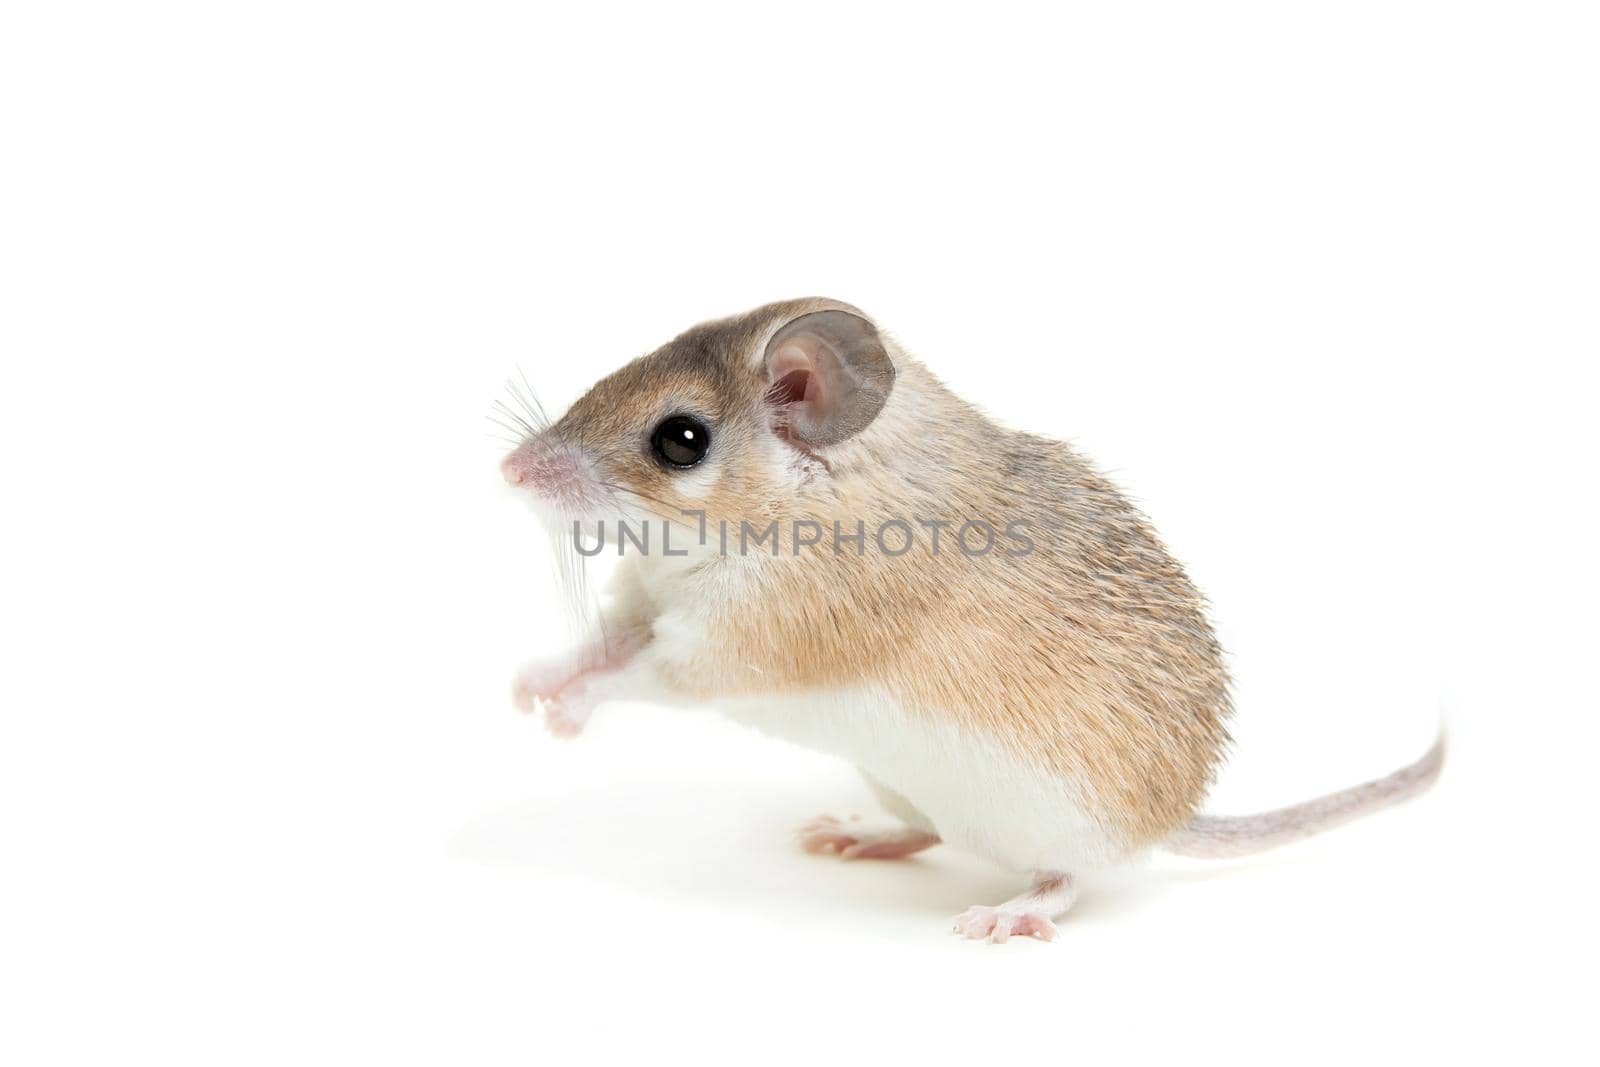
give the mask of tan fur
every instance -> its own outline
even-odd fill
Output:
[[[779,304],[696,328],[596,385],[551,430],[596,453],[609,483],[661,518],[683,521],[677,509],[705,509],[712,524],[726,519],[736,540],[741,521],[759,530],[780,520],[780,557],[761,549],[700,561],[683,580],[717,587],[710,640],[672,683],[689,696],[715,697],[871,684],[889,691],[914,713],[953,722],[964,732],[994,740],[1033,767],[1086,785],[1098,814],[1133,849],[1163,841],[1184,826],[1201,802],[1227,742],[1228,681],[1200,596],[1134,507],[1067,445],[996,426],[886,338],[898,372],[886,407],[864,431],[813,459],[795,457],[808,473],[799,484],[769,463],[752,462],[773,435],[760,357],[763,338],[801,313],[849,306],[809,299]],[[888,519],[1026,521],[1035,551],[1014,557],[1003,534],[990,555],[969,559],[955,546],[956,524],[942,531],[940,555],[931,555],[930,531],[917,525],[914,551],[895,559],[880,551],[872,535]],[[649,427],[680,409],[700,413],[714,426],[710,490],[700,497],[681,493],[681,475],[647,461]],[[830,533],[795,559],[790,535],[796,519],[820,522]],[[863,520],[868,538],[865,555],[832,552],[834,522],[851,535]],[[903,531],[888,533],[890,548],[899,548]]]

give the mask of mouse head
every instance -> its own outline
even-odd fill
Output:
[[[775,517],[803,483],[828,476],[831,452],[867,428],[885,405],[895,380],[895,366],[877,328],[858,310],[833,300],[807,299],[769,305],[739,316],[698,326],[597,383],[548,429],[529,435],[501,464],[508,483],[533,494],[544,510],[564,520],[618,517],[685,522],[684,511],[704,512],[710,522]]]

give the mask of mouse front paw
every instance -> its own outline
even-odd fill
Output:
[[[576,708],[562,699],[543,703],[544,714],[543,719],[545,727],[553,737],[565,740],[575,738],[581,733],[589,718],[589,713],[586,709]]]
[[[564,690],[580,676],[583,671],[570,659],[532,660],[517,670],[512,683],[512,700],[515,707],[526,714],[538,711],[541,705],[558,699]]]
[[[600,699],[600,693],[593,683],[596,676],[588,673],[578,673],[553,686],[536,672],[527,677],[520,673],[513,687],[513,699],[519,709],[531,714],[540,714],[546,728],[555,738],[568,739],[578,736],[585,727]]]

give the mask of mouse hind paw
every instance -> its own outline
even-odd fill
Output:
[[[986,940],[992,943],[1003,943],[1013,936],[1029,936],[1046,941],[1056,941],[1059,933],[1051,917],[1043,912],[1033,909],[1013,909],[1006,906],[980,906],[970,907],[957,917],[953,931],[970,940]]]
[[[915,830],[897,823],[864,821],[858,815],[844,821],[830,816],[822,816],[802,826],[798,836],[803,849],[814,854],[833,854],[844,860],[865,859],[896,859],[911,855],[940,842],[936,835]]]
[[[1045,941],[1056,941],[1059,935],[1053,920],[1068,910],[1076,898],[1076,889],[1070,876],[1057,873],[1039,874],[1031,891],[997,906],[978,905],[968,909],[956,918],[953,931],[970,940],[985,940],[991,943],[1003,943],[1013,936],[1026,936]]]

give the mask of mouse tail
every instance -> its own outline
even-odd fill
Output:
[[[1171,852],[1197,858],[1225,858],[1246,855],[1291,843],[1407,800],[1427,790],[1441,774],[1446,747],[1443,730],[1429,751],[1417,761],[1381,778],[1295,805],[1263,813],[1244,816],[1197,815],[1165,847]]]

